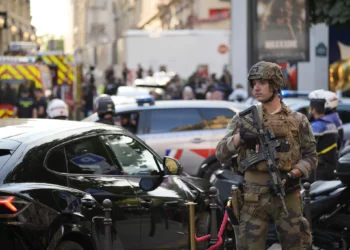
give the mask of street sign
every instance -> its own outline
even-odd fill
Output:
[[[71,159],[71,163],[72,162],[77,165],[93,165],[98,163],[101,162],[105,161],[105,158],[102,157],[91,153],[88,153]]]
[[[327,48],[325,44],[321,42],[322,43],[319,43],[316,47],[316,56],[323,57],[327,56]]]

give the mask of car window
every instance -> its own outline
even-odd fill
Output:
[[[111,148],[114,155],[114,160],[122,167],[125,174],[132,175],[151,175],[159,173],[159,169],[154,156],[149,150],[140,143],[134,139],[128,136],[122,135],[109,135],[105,137]],[[159,165],[161,164],[157,159]]]
[[[337,107],[337,111],[344,125],[345,124],[350,123],[350,105],[340,105]]]
[[[51,170],[62,173],[67,173],[67,167],[65,155],[64,148],[62,145],[61,147],[57,147],[51,150],[48,155],[46,162],[46,167]]]
[[[232,119],[235,114],[235,112],[228,108],[203,108],[199,110],[201,111],[200,112],[205,119],[207,124],[204,129],[221,129],[226,128],[228,124]]]
[[[120,174],[121,171],[116,168],[113,164],[102,142],[99,137],[93,137],[81,139],[65,145],[65,149],[67,158],[68,166],[68,173],[77,174],[86,174],[107,175],[111,175]]]
[[[11,154],[10,150],[6,149],[0,149],[0,168],[3,167],[8,160],[11,156]]]
[[[121,113],[116,115],[115,118],[115,124],[120,126],[126,129],[130,132],[135,134],[138,133],[139,114],[138,112],[124,112],[126,113]]]
[[[204,122],[201,117],[197,109],[189,109],[183,108],[185,109],[156,109],[151,111],[150,128],[150,133],[159,133],[174,132],[183,131],[200,130],[204,128]]]

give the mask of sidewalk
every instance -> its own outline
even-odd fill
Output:
[[[273,245],[269,248],[266,250],[281,250],[282,249],[280,245],[281,244],[275,244]],[[314,250],[318,250],[318,248],[317,247],[313,247]]]

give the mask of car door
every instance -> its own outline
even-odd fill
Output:
[[[68,173],[67,178],[69,187],[75,188],[90,193],[101,205],[104,199],[110,199],[112,202],[112,218],[114,227],[117,232],[117,238],[113,237],[113,245],[118,249],[139,249],[140,230],[139,202],[129,182],[125,179],[124,174],[120,166],[115,165],[107,151],[103,140],[98,136],[93,137],[88,137],[70,142],[64,145],[64,149],[66,156]],[[104,228],[96,228],[100,233],[100,240],[103,245],[104,239]],[[103,227],[103,222],[98,224]]]
[[[109,135],[104,137],[109,144],[114,155],[114,161],[119,162],[116,164],[121,165],[126,177],[134,189],[137,194],[140,201],[141,229],[141,249],[147,250],[156,249],[177,249],[186,248],[188,240],[187,229],[187,220],[185,220],[187,214],[187,208],[185,204],[185,199],[183,199],[190,191],[185,192],[187,187],[182,185],[182,190],[177,184],[183,182],[168,177],[164,178],[160,175],[161,163],[153,153],[145,146],[135,139],[125,135]],[[140,188],[140,182],[142,178],[152,178],[160,182],[154,191],[145,191]],[[189,196],[187,200],[192,199]]]
[[[235,112],[229,108],[202,108],[198,110],[200,111],[200,113],[205,120],[207,125],[204,129],[210,131],[210,151],[209,155],[214,155],[216,150],[216,147],[218,143],[225,135],[227,126],[232,119],[235,114]]]
[[[191,175],[197,175],[201,163],[208,157],[211,147],[210,143],[211,137],[211,132],[208,130],[204,130],[205,124],[201,116],[196,108],[170,108],[168,109],[153,109],[149,111],[149,123],[146,134],[142,135],[142,139],[161,156],[170,156],[179,160],[183,165],[186,172]]]

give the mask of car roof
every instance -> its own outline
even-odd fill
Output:
[[[136,103],[127,104],[123,105],[116,105],[116,111],[121,113],[124,109],[126,111],[132,109],[142,109],[175,108],[234,108],[238,110],[243,110],[251,106],[243,103],[236,103],[228,101],[200,100],[161,100],[159,101],[155,101],[154,105],[146,105],[140,106]]]
[[[9,139],[21,142],[25,142],[35,140],[39,140],[46,136],[55,135],[59,138],[60,133],[65,131],[72,132],[69,134],[73,134],[96,129],[105,129],[119,131],[126,131],[118,126],[110,126],[98,123],[93,123],[73,121],[64,120],[48,119],[0,119],[0,139]]]
[[[115,105],[116,113],[121,113],[130,111],[147,110],[155,109],[186,108],[229,108],[237,112],[244,110],[250,107],[250,104],[233,102],[228,101],[208,100],[158,100],[160,101],[155,101],[153,105],[148,104],[139,106],[136,102],[134,103],[126,103],[119,105],[117,104]],[[94,121],[98,119],[96,112],[90,116],[83,119],[82,121]]]
[[[307,99],[295,98],[283,98],[283,102],[292,110],[297,110],[301,108],[309,107],[310,103],[311,102]]]

